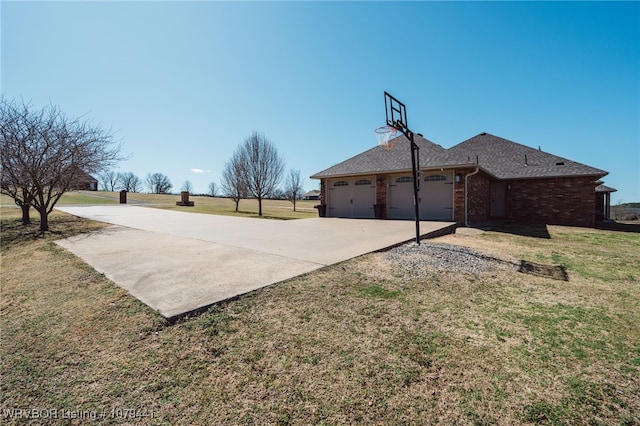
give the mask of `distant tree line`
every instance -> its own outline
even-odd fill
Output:
[[[294,211],[296,210],[296,201],[301,198],[303,189],[300,170],[296,169],[289,170],[283,187],[280,186],[285,170],[285,162],[278,152],[274,144],[264,135],[258,132],[252,132],[236,149],[231,157],[224,165],[219,186],[214,182],[210,182],[207,189],[207,195],[214,197],[219,194],[234,201],[237,212],[241,200],[250,198],[258,200],[258,215],[262,216],[262,200],[271,198],[286,199],[292,202]],[[140,192],[143,188],[143,181],[130,172],[118,173],[110,170],[103,173],[99,176],[102,189],[108,191],[125,190],[129,192]],[[169,193],[173,186],[167,176],[161,173],[153,173],[147,175],[144,181],[144,186],[150,193],[161,194]],[[181,186],[181,191],[193,192],[193,184],[188,180]]]

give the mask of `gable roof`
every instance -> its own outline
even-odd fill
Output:
[[[551,177],[582,176],[605,176],[608,172],[595,168],[505,139],[486,133],[481,133],[447,150],[446,154],[442,160],[443,165],[448,164],[456,165],[470,162],[477,165],[486,172],[498,179],[546,178]]]
[[[502,138],[486,133],[482,133],[450,148],[446,149],[416,134],[415,141],[420,148],[420,169],[436,168],[471,167],[476,166],[497,179],[518,179],[581,176],[592,176],[599,178],[608,174],[607,172]],[[310,178],[322,178],[390,172],[403,172],[411,170],[409,141],[402,135],[392,150],[385,150],[381,147],[376,147],[353,157],[314,175]]]
[[[404,136],[400,136],[389,142],[394,145],[393,148],[387,150],[381,146],[377,146],[311,176],[311,178],[317,179],[321,178],[371,174],[411,170],[411,156],[409,140]],[[414,134],[414,141],[419,147],[419,162],[421,167],[428,167],[435,158],[443,153],[445,149],[418,134]]]

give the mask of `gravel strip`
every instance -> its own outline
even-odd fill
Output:
[[[419,245],[412,242],[391,249],[384,254],[385,260],[391,262],[393,269],[405,279],[425,278],[431,277],[436,273],[447,271],[477,274],[488,272],[494,269],[504,267],[516,267],[509,262],[487,256],[477,251],[466,247],[447,244],[423,242]]]

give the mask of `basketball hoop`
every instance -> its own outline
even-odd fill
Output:
[[[391,126],[383,126],[375,129],[375,133],[379,146],[381,146],[386,150],[390,150],[395,145],[397,137],[399,136],[399,130]]]

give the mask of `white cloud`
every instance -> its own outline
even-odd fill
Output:
[[[209,170],[205,170],[198,168],[191,168],[190,171],[196,174],[205,173],[210,173],[213,171]]]

